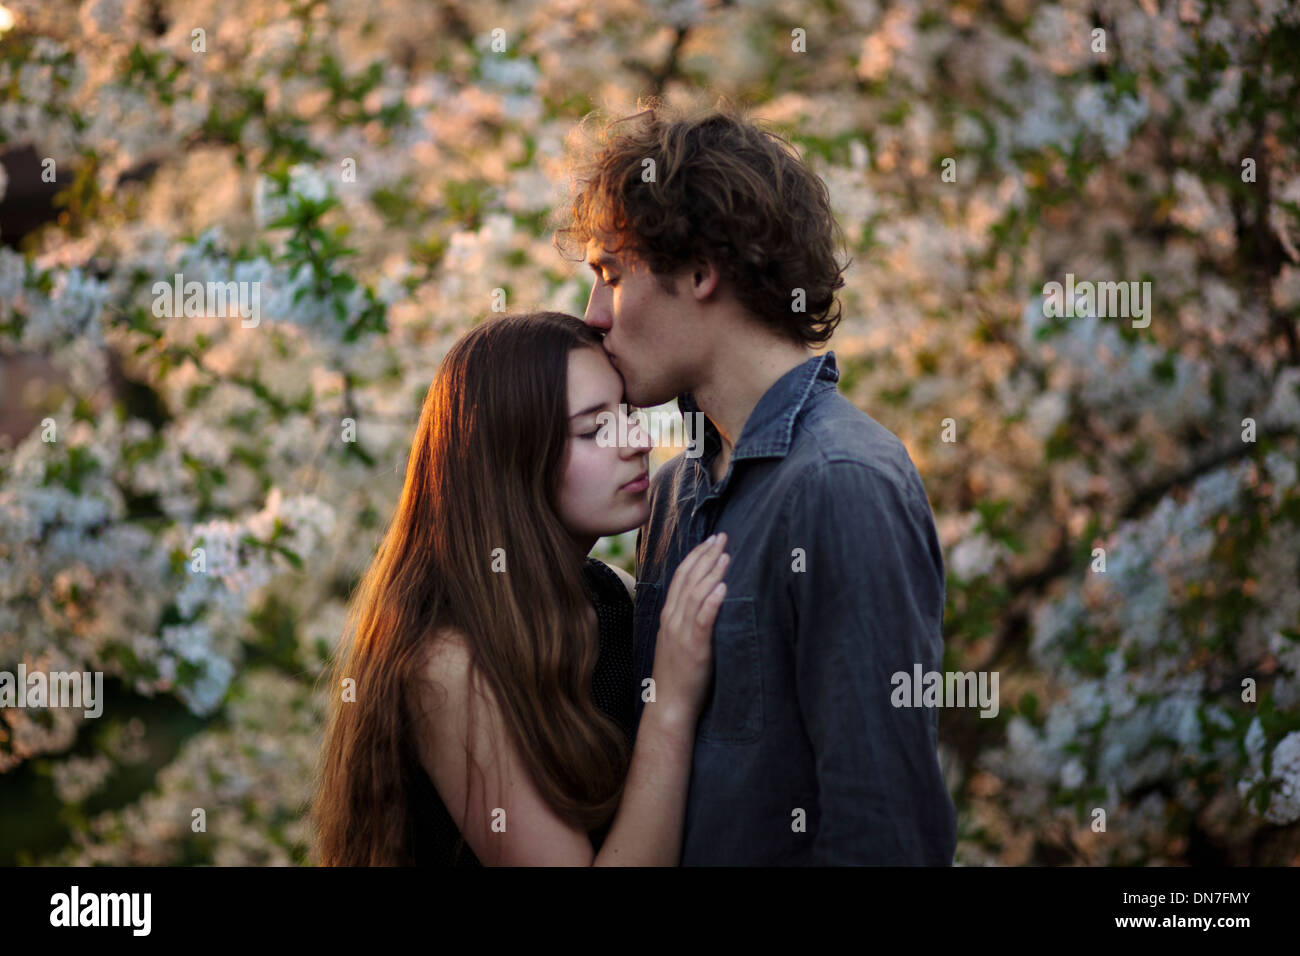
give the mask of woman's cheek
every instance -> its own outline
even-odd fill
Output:
[[[618,447],[597,448],[599,455],[597,465],[598,480],[605,489],[612,492],[623,470],[632,470],[625,465],[620,466],[620,456]]]
[[[595,440],[584,442],[584,447],[580,449],[576,459],[577,483],[588,495],[601,491],[602,480],[608,477],[606,473],[607,468],[603,463],[602,453],[606,450],[600,448]]]

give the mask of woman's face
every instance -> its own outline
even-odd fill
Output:
[[[632,421],[627,419],[622,379],[600,347],[576,348],[569,353],[568,380],[568,438],[558,502],[560,520],[587,553],[599,537],[626,532],[643,524],[649,517],[648,487],[623,487],[643,475],[648,476],[648,452],[652,446],[648,435]]]

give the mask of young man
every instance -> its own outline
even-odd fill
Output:
[[[706,418],[702,456],[679,455],[651,477],[649,521],[638,534],[633,663],[638,687],[651,675],[660,610],[674,571],[691,549],[715,531],[728,534],[727,596],[715,621],[714,686],[697,728],[681,856],[682,865],[952,864],[956,815],[937,761],[937,709],[891,707],[892,674],[941,669],[944,564],[924,487],[901,441],[838,393],[835,353],[815,354],[840,321],[834,293],[843,283],[835,256],[838,232],[825,186],[783,140],[725,111],[683,120],[653,108],[616,123],[588,158],[561,234],[579,242],[596,277],[584,321],[604,331],[604,345],[634,406],[657,406],[675,397],[689,424],[701,410]]]

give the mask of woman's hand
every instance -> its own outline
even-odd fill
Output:
[[[693,549],[674,573],[660,617],[654,662],[655,705],[676,716],[692,729],[704,705],[713,669],[713,625],[725,595],[726,585],[721,583],[730,558],[723,550],[727,535],[719,533]]]

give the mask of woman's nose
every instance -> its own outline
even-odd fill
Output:
[[[627,437],[629,447],[639,449],[648,449],[654,446],[648,431],[643,423],[643,417],[641,413],[635,413],[628,418]]]

